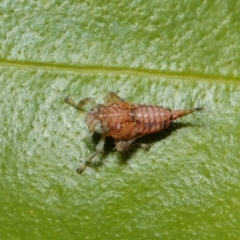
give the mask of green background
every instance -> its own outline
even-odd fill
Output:
[[[0,2],[0,71],[1,142],[0,155],[0,239],[238,239],[240,235],[240,155],[239,151],[240,139],[239,105],[240,99],[240,1],[197,1],[193,0],[129,1],[53,1],[42,0],[16,1],[5,0]],[[205,111],[183,118],[169,130],[143,139],[153,146],[149,152],[137,148],[127,156],[125,162],[120,154],[112,150],[113,144],[108,141],[105,153],[94,161],[96,166],[87,168],[83,175],[78,175],[75,170],[94,150],[96,142],[90,136],[84,121],[84,113],[78,113],[62,101],[68,94],[76,100],[92,96],[100,103],[108,91],[113,91],[130,102],[156,104],[172,108],[181,108],[205,105]]]

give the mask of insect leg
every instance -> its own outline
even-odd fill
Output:
[[[144,149],[147,150],[149,150],[151,147],[151,145],[149,144],[140,143],[139,146]]]
[[[105,136],[102,135],[100,140],[96,148],[96,152],[94,152],[94,154],[87,159],[77,170],[77,172],[81,174],[85,169],[91,162],[92,159],[100,153],[103,149],[104,148]]]
[[[108,92],[105,98],[104,97],[104,101],[105,105],[108,105],[114,103],[120,102],[124,102],[124,100],[119,97],[116,93],[112,92]]]
[[[136,139],[130,139],[132,140],[124,141],[118,141],[116,144],[116,150],[120,152],[124,152],[128,150],[131,146],[132,144],[135,140]]]
[[[92,106],[96,105],[96,103],[94,99],[89,97],[87,98],[85,98],[79,101],[79,102],[77,105],[68,95],[65,99],[65,103],[66,102],[70,105],[79,110],[82,110],[83,106],[88,103],[92,104],[90,105]]]

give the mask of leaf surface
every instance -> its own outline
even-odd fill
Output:
[[[103,1],[99,3],[92,1],[26,1],[21,2],[5,0],[0,5],[2,28],[0,32],[0,53],[1,121],[0,154],[1,177],[0,220],[0,239],[164,239],[237,239],[240,234],[240,195],[239,178],[240,160],[239,147],[240,143],[239,122],[240,82],[239,58],[240,26],[240,2],[204,1]],[[62,101],[69,94],[75,101],[91,96],[100,104],[108,91],[113,91],[129,102],[160,105],[174,109],[204,105],[204,111],[184,118],[162,133],[140,139],[152,145],[149,151],[137,148],[125,157],[115,152],[111,141],[107,141],[105,153],[94,161],[95,166],[89,167],[83,175],[78,175],[74,170],[95,151],[96,139],[92,139],[84,122],[84,113],[78,113]]]

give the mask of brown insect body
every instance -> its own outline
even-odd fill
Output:
[[[109,136],[115,139],[116,143],[116,151],[127,151],[136,139],[145,135],[161,131],[166,128],[176,119],[202,109],[203,108],[197,108],[182,110],[176,110],[172,111],[166,108],[159,106],[130,104],[119,97],[114,93],[108,93],[105,99],[105,105],[101,104],[94,105],[94,106],[86,115],[85,121],[90,131],[95,132],[101,135],[101,139],[96,148],[97,151],[78,169],[79,173],[83,172],[86,167],[97,154],[103,150],[104,146],[105,137]],[[80,110],[86,102],[94,103],[93,98],[88,98],[84,99],[77,104],[74,103],[68,96],[65,100],[71,105]],[[145,144],[141,144],[142,147],[149,148],[149,146]]]
[[[135,105],[124,102],[120,103],[114,103],[107,106],[103,106],[95,111],[91,111],[87,113],[85,119],[86,123],[91,131],[94,131],[94,125],[99,122],[108,126],[110,130],[103,135],[113,137],[116,141],[125,140],[129,140],[138,138],[145,135],[153,133],[158,132],[168,127],[172,121],[191,112],[184,110],[171,111],[165,108],[160,106],[146,105]]]

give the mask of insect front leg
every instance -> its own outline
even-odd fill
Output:
[[[92,106],[96,105],[96,103],[94,99],[89,97],[85,98],[81,100],[76,104],[68,95],[64,100],[70,105],[79,110],[83,110],[83,106],[87,104],[88,103],[90,103],[91,107]]]
[[[94,154],[87,159],[77,170],[77,172],[81,174],[90,163],[91,163],[92,159],[96,156],[102,151],[104,147],[105,137],[106,136],[102,135],[100,140],[97,146],[96,147],[96,152],[94,152]]]

